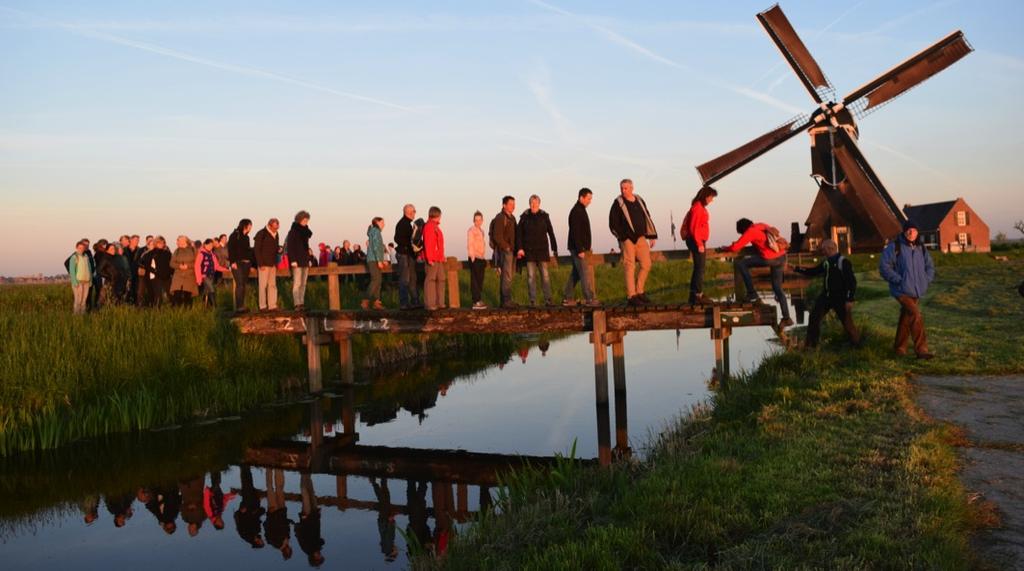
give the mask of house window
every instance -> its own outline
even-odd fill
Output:
[[[956,216],[957,226],[967,226],[968,222],[967,212],[962,210],[961,211],[957,211]]]
[[[815,252],[820,247],[821,239],[819,238],[808,238],[808,250],[811,252]]]
[[[966,233],[959,233],[958,236],[958,243],[963,246],[967,245],[971,242],[969,240],[969,235]]]

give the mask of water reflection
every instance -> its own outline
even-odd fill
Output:
[[[453,537],[481,511],[492,507],[500,473],[525,461],[541,466],[552,461],[551,450],[564,449],[576,438],[582,457],[621,458],[633,455],[629,432],[655,430],[674,414],[703,398],[712,353],[706,332],[631,334],[626,338],[630,358],[612,346],[613,391],[594,409],[593,355],[586,335],[527,344],[510,354],[472,356],[469,360],[411,364],[379,376],[370,384],[349,388],[310,402],[272,407],[244,418],[207,426],[110,438],[43,454],[0,459],[0,552],[5,568],[53,568],[106,566],[155,569],[189,567],[276,568],[283,564],[375,568],[403,565],[412,548],[443,555]],[[764,352],[764,334],[742,331],[740,347],[752,349],[744,362],[751,362]]]

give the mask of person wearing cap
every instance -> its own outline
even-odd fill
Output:
[[[919,359],[930,359],[934,356],[929,352],[923,317],[920,310],[920,300],[925,294],[935,274],[933,261],[927,249],[921,241],[919,229],[915,221],[907,220],[903,226],[903,232],[888,244],[883,251],[879,267],[880,274],[889,284],[890,293],[900,305],[901,310],[894,345],[895,352],[899,355],[906,354],[906,346],[909,338],[913,337],[915,353]]]

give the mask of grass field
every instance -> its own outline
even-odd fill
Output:
[[[853,349],[844,343],[834,322],[826,325],[823,346],[815,351],[789,351],[767,358],[759,368],[718,389],[709,407],[689,414],[652,442],[647,457],[603,470],[579,467],[568,462],[552,472],[526,471],[512,477],[495,513],[488,514],[453,542],[440,561],[425,554],[414,562],[418,568],[476,569],[769,568],[925,568],[962,569],[976,567],[968,543],[970,532],[992,519],[985,506],[972,503],[956,477],[955,431],[929,421],[914,407],[912,374],[998,374],[1024,371],[1020,334],[1024,302],[1012,288],[1024,278],[1024,258],[1019,253],[1000,263],[985,255],[937,256],[938,277],[923,305],[934,361],[894,356],[891,344],[898,312],[869,257],[854,257],[862,284],[854,315],[868,336],[865,348]]]

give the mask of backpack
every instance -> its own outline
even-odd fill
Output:
[[[685,241],[690,238],[690,233],[689,229],[691,217],[691,211],[687,211],[687,212],[682,221],[680,228],[680,238]]]
[[[783,237],[778,229],[772,226],[767,226],[765,231],[767,247],[775,252],[786,252],[789,248],[789,242]]]
[[[414,252],[420,252],[423,248],[423,231],[425,224],[424,220],[422,218],[418,218],[413,224],[413,229],[411,239],[411,245]]]

